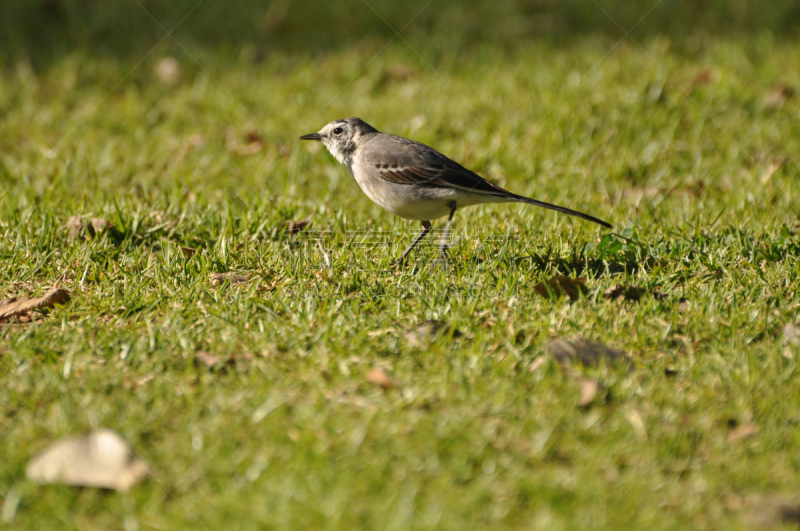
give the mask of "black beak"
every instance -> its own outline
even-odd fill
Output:
[[[307,140],[321,140],[322,136],[321,135],[317,133],[312,133],[314,134],[309,134],[301,136],[300,139]]]

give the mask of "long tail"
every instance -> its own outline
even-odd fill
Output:
[[[607,228],[612,229],[612,225],[604,221],[587,214],[583,213],[563,207],[555,205],[518,195],[509,193],[509,196],[515,201],[522,202],[533,205],[552,210],[573,216],[596,223]]]

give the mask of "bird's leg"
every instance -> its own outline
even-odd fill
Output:
[[[431,230],[432,228],[430,221],[423,221],[421,222],[423,229],[422,231],[407,249],[403,253],[398,259],[391,263],[391,266],[402,265],[404,261],[407,256]]]
[[[450,201],[447,205],[450,209],[450,213],[443,235],[443,239],[441,240],[439,252],[439,261],[443,263],[447,259],[448,239],[449,241],[450,230],[454,215],[458,204],[454,201]]]

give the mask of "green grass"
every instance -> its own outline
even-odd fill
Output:
[[[469,42],[469,33],[439,36],[410,32],[407,43],[372,35],[349,46],[305,55],[279,49],[261,57],[247,46],[237,55],[163,41],[149,56],[98,56],[78,49],[42,67],[22,56],[5,59],[0,97],[0,297],[38,295],[57,283],[74,296],[37,323],[0,323],[0,501],[14,529],[554,528],[663,529],[754,527],[747,499],[793,498],[798,476],[798,346],[781,346],[780,329],[800,319],[797,154],[800,150],[800,104],[796,97],[770,107],[764,97],[779,82],[800,88],[800,45],[762,33],[746,38],[703,38],[675,43],[667,36],[623,41],[589,33],[561,46],[546,39]],[[421,140],[515,192],[592,213],[615,224],[614,232],[523,205],[493,205],[458,212],[450,267],[432,268],[423,249],[398,272],[387,267],[419,228],[372,205],[326,151],[296,140],[333,119],[358,115],[379,129]],[[33,484],[23,479],[28,460],[53,440],[103,427],[120,432],[152,469],[152,476],[126,494]],[[549,358],[530,372],[553,335],[586,337],[628,352],[637,368],[588,368],[565,371]],[[541,298],[532,286],[556,274],[587,277],[588,295],[577,301]],[[95,238],[69,239],[63,225],[73,215],[107,218],[115,228]],[[668,295],[633,303],[607,300],[603,291],[620,283],[642,286]],[[444,319],[460,331],[416,344],[405,335],[426,319]],[[219,355],[252,354],[253,360],[220,372],[193,363],[200,349]],[[598,380],[606,389],[589,408],[577,408],[576,372]],[[152,75],[156,61],[174,54],[184,69],[177,86],[163,85]],[[264,150],[243,158],[231,148],[252,133],[264,139]],[[398,385],[384,393],[365,378],[373,367],[382,367]],[[247,275],[247,284],[212,286],[208,274],[231,271]],[[760,430],[750,438],[726,441],[731,425],[751,422]],[[314,224],[302,235],[286,235],[285,222],[309,217]],[[762,184],[771,162],[786,158],[787,162]],[[200,251],[187,259],[181,246]],[[635,430],[638,415],[647,434]]]

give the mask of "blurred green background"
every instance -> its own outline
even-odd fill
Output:
[[[403,35],[427,40],[455,54],[486,42],[518,43],[522,40],[543,38],[565,43],[586,34],[601,34],[619,38],[628,31],[635,40],[662,34],[680,41],[688,37],[708,34],[732,37],[766,32],[791,39],[796,33],[800,16],[800,3],[789,0],[758,1],[754,0],[586,0],[497,0],[493,1],[417,0],[398,2],[384,0],[306,1],[239,1],[233,2],[184,0],[164,1],[142,0],[4,0],[0,5],[0,57],[28,56],[37,64],[55,60],[76,49],[122,57],[144,53],[165,36],[159,24],[170,31],[178,25],[176,35],[186,46],[202,46],[225,52],[251,46],[260,57],[277,50],[292,54],[314,54],[349,46],[365,38],[391,38],[395,32],[377,17],[375,11],[398,31],[418,13]]]

